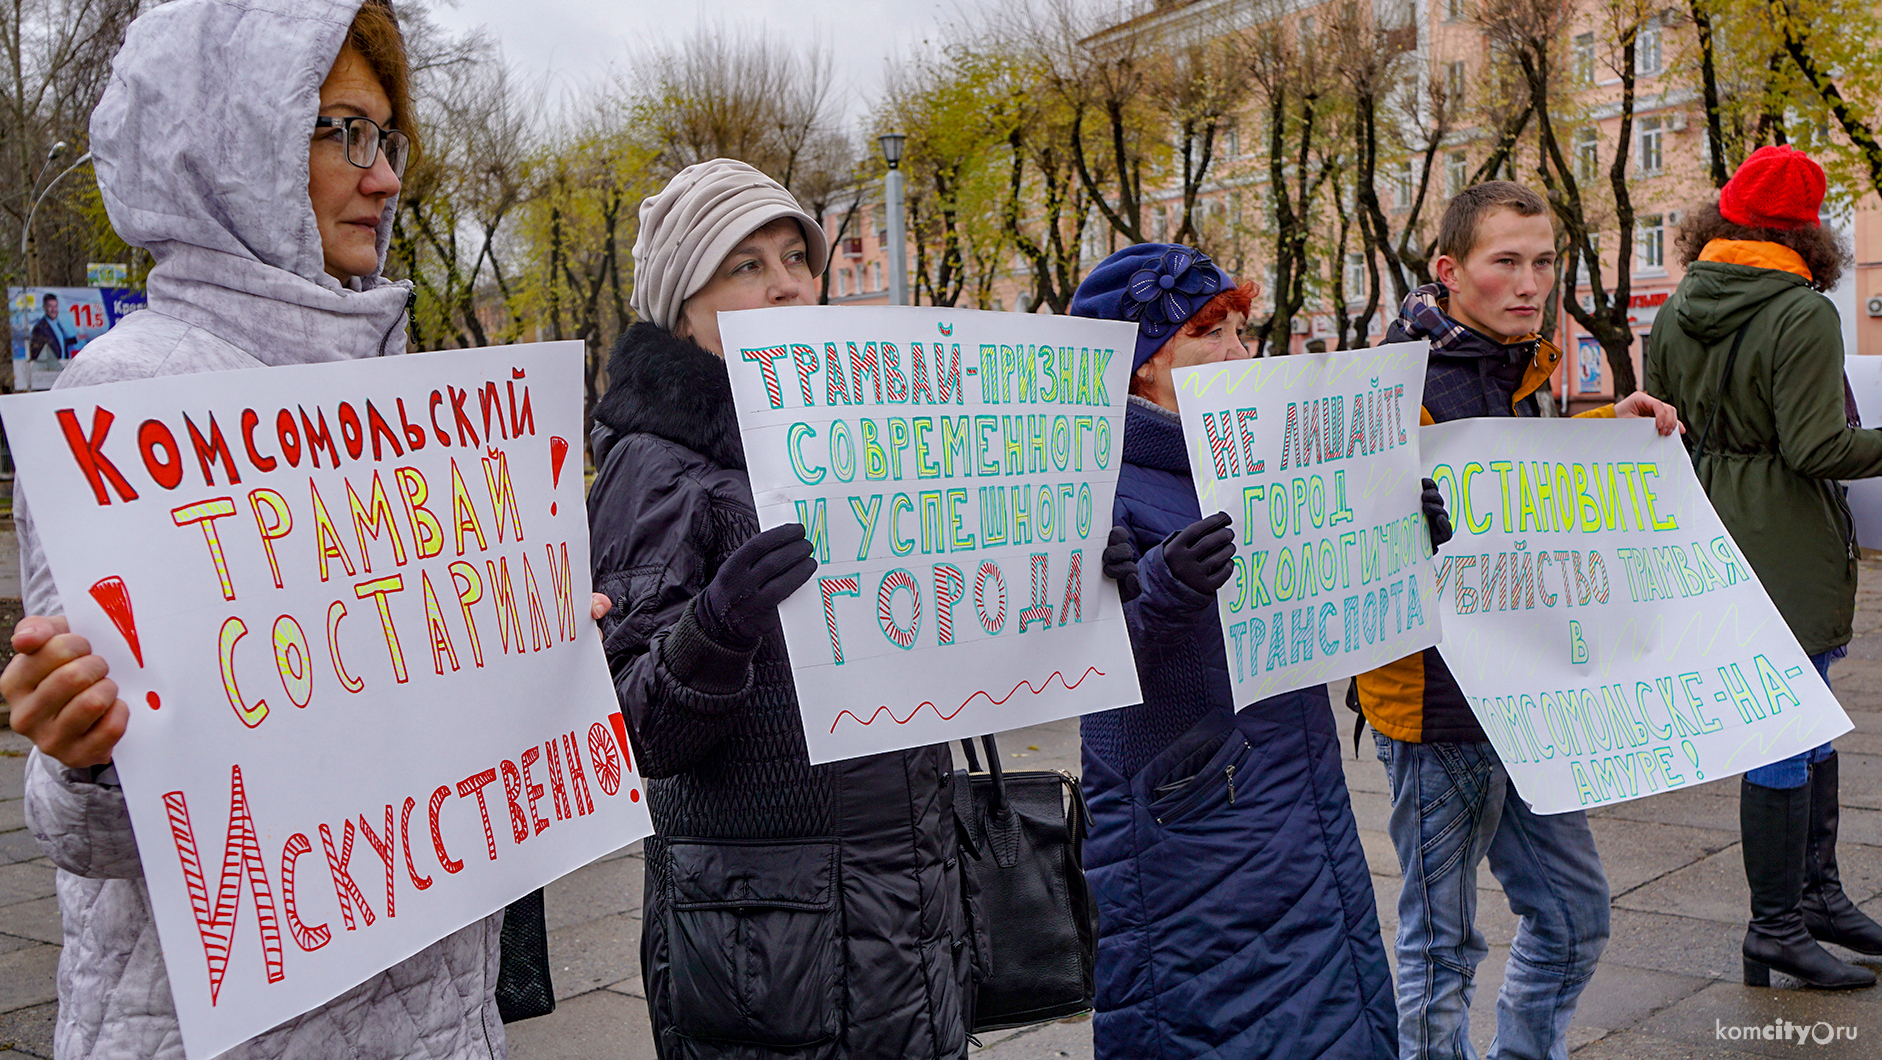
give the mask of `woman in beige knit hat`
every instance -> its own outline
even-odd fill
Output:
[[[783,187],[743,162],[717,159],[687,168],[641,206],[632,306],[642,316],[612,351],[609,389],[596,408],[596,480],[589,500],[595,585],[618,604],[602,625],[620,703],[630,726],[657,833],[647,844],[642,966],[658,1054],[663,1058],[953,1058],[965,1056],[974,964],[985,949],[974,945],[952,811],[952,760],[945,745],[810,765],[776,607],[818,567],[800,525],[759,530],[716,320],[720,311],[813,304],[829,246],[823,231]]]

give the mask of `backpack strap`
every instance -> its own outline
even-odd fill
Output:
[[[1708,441],[1723,401],[1724,392],[1749,325],[1756,315],[1755,313],[1742,324],[1735,334],[1725,362],[1714,404],[1708,415],[1707,420],[1692,451],[1691,456],[1695,469]]]

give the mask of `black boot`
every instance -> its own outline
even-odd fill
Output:
[[[1746,985],[1769,987],[1771,968],[1789,974],[1811,987],[1834,989],[1875,985],[1876,977],[1870,970],[1844,963],[1828,953],[1809,935],[1801,908],[1811,792],[1809,785],[1794,789],[1769,789],[1746,780],[1741,782],[1741,834],[1752,915],[1742,949]]]
[[[1856,908],[1841,888],[1836,859],[1839,810],[1839,758],[1834,752],[1824,761],[1811,766],[1811,792],[1805,884],[1801,906],[1808,932],[1818,940],[1834,943],[1863,954],[1882,955],[1882,926]]]

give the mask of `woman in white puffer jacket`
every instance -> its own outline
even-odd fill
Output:
[[[387,0],[178,0],[153,9],[131,26],[93,121],[91,146],[104,203],[119,235],[153,254],[148,306],[90,344],[60,377],[59,388],[169,375],[403,354],[410,285],[380,276],[409,139],[410,106],[403,41]],[[129,718],[101,658],[67,628],[24,495],[15,497],[27,617],[13,635],[19,654],[0,679],[16,727],[36,744],[27,766],[26,809],[31,830],[55,865],[63,932],[55,1052],[60,1059],[182,1058],[182,1043],[138,852],[110,755]],[[500,912],[454,933],[330,1001],[222,1055],[224,1060],[272,1058],[503,1058],[506,1044],[494,998],[502,917]]]

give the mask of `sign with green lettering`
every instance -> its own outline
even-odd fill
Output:
[[[1538,813],[1555,813],[1629,800],[1738,774],[1815,747],[1853,728],[1709,503],[1677,436],[1659,437],[1650,421],[1469,419],[1423,428],[1421,441],[1427,465],[1446,499],[1457,536],[1439,551],[1434,595],[1448,635],[1439,650],[1521,793]]]
[[[1346,677],[1422,651],[1438,641],[1441,625],[1431,606],[1430,543],[1421,510],[1417,429],[1428,345],[1402,343],[1345,352],[1236,361],[1179,369],[1174,374],[1191,470],[1203,513],[1227,512],[1237,533],[1233,575],[1216,596],[1235,702],[1239,706],[1273,695]]]
[[[1100,573],[1119,467],[1134,325],[1088,319],[936,308],[785,307],[721,314],[719,319],[760,523],[804,525],[820,565],[817,575],[779,608],[812,762],[823,762],[1007,729],[1140,701],[1135,667],[1116,589]]]

